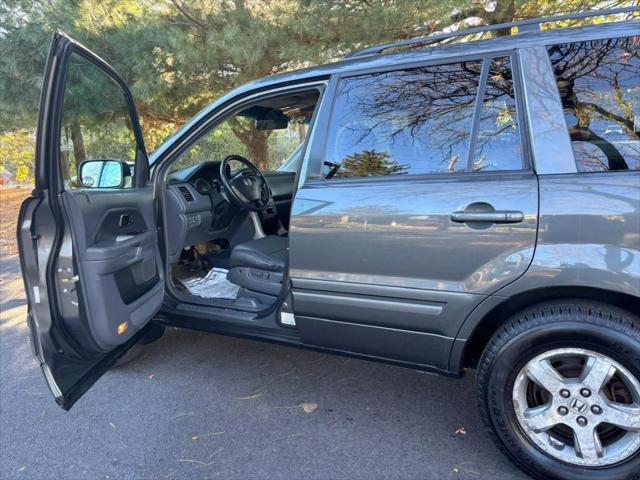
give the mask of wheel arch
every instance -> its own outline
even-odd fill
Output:
[[[457,342],[458,358],[456,358],[455,347],[451,360],[451,369],[458,370],[465,368],[475,368],[485,347],[495,332],[513,315],[519,311],[540,304],[556,300],[591,300],[618,307],[640,316],[640,299],[632,295],[599,288],[564,286],[560,287],[546,287],[528,290],[507,298],[490,306],[488,311],[479,313],[478,320],[468,318],[461,331],[471,330],[468,335],[462,334],[466,341]],[[466,325],[470,320],[472,325]]]

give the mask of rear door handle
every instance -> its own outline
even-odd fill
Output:
[[[477,222],[496,223],[521,223],[524,219],[524,215],[522,211],[506,210],[498,210],[500,211],[484,212],[454,211],[450,216],[450,217],[453,222],[460,223]]]

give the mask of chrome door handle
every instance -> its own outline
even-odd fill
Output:
[[[484,212],[455,211],[450,215],[451,221],[458,223],[476,222],[497,223],[521,223],[524,219],[524,215],[522,211],[504,210],[498,211]]]

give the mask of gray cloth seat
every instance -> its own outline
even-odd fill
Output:
[[[233,249],[230,256],[230,267],[246,267],[277,272],[283,272],[286,256],[287,242],[287,238],[275,235],[271,235],[263,238],[249,241],[236,245]]]

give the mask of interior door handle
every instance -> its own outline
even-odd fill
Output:
[[[127,214],[121,214],[118,221],[118,227],[120,228],[124,228],[133,224],[133,218],[131,215]]]
[[[524,219],[524,215],[522,211],[506,210],[498,210],[500,211],[484,212],[456,211],[451,214],[450,217],[453,222],[460,223],[475,222],[498,223],[521,223]]]

